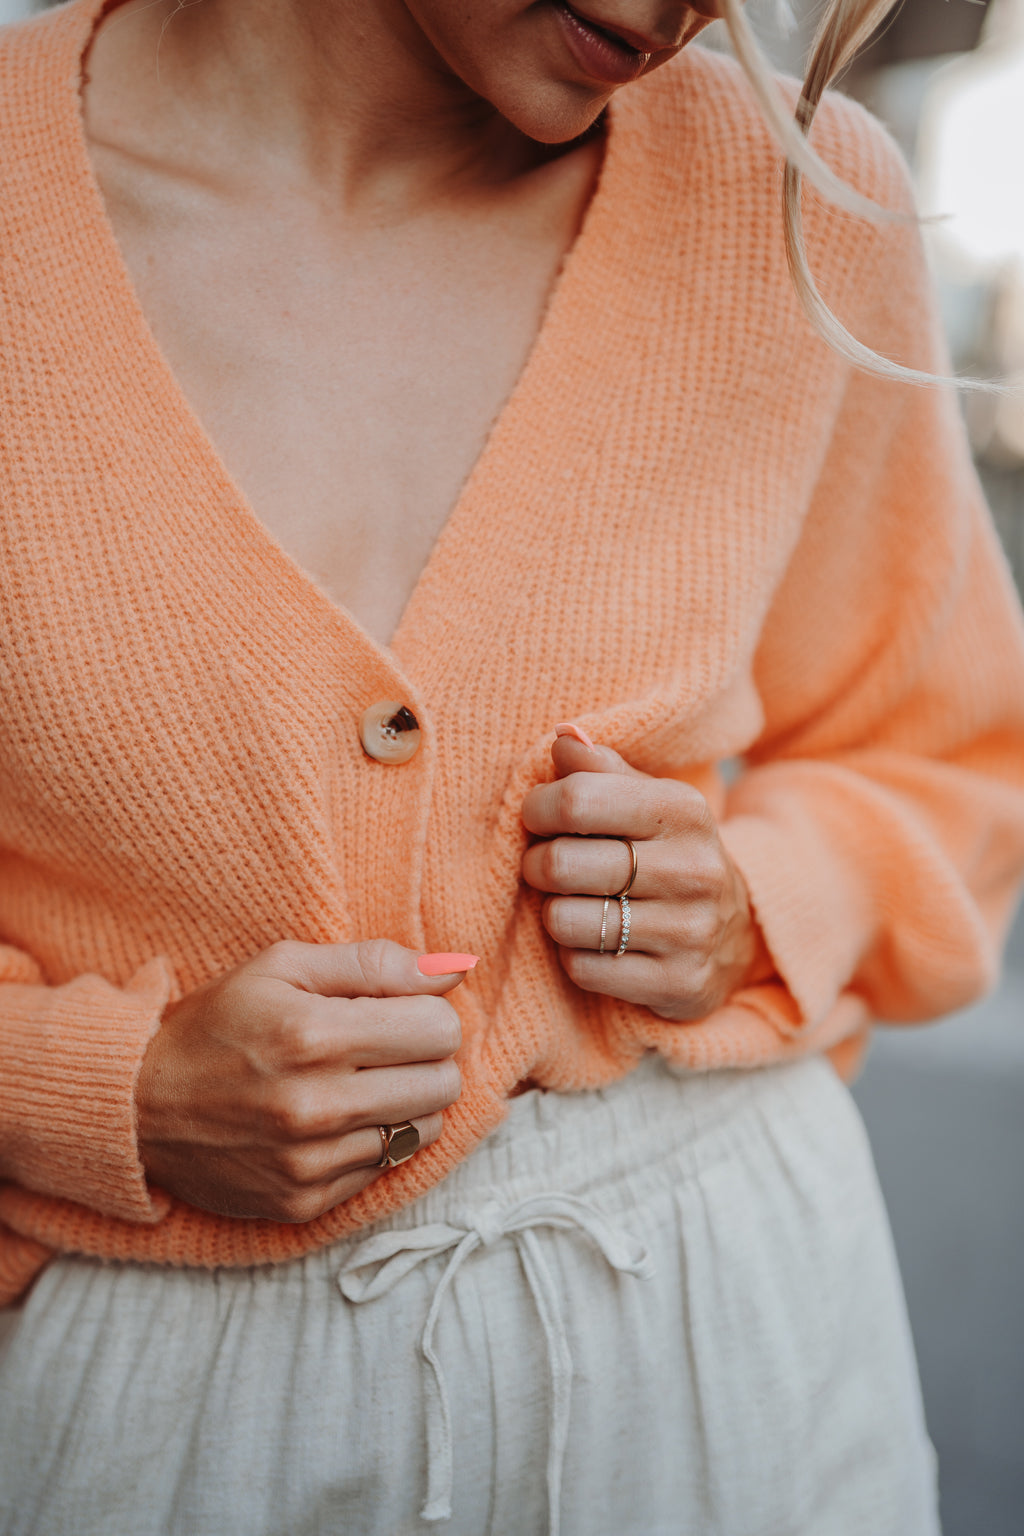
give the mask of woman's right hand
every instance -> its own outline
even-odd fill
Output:
[[[148,1178],[164,1190],[200,1208],[228,1216],[294,1223],[312,1220],[377,1179],[382,1143],[377,1126],[413,1122],[424,1146],[438,1139],[444,1110],[458,1098],[462,1079],[453,1057],[461,1042],[460,1018],[443,996],[463,979],[461,971],[428,978],[417,967],[417,953],[384,939],[343,946],[282,941],[168,1006],[146,1051],[136,1089],[139,1149]]]

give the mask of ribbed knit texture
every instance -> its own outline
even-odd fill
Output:
[[[319,1247],[431,1187],[501,1119],[508,1092],[524,1077],[561,1090],[594,1087],[627,1073],[649,1046],[694,1069],[748,1065],[831,1048],[851,1066],[872,1015],[915,1021],[965,1003],[991,983],[1024,856],[1024,632],[950,394],[856,375],[808,330],[786,275],[779,219],[780,164],[736,66],[698,48],[613,99],[602,177],[525,369],[423,572],[390,650],[381,649],[296,566],[254,517],[177,387],[139,312],[86,157],[77,83],[98,0],[80,0],[0,38],[0,538],[2,542],[0,781],[0,1156],[0,1294],[16,1295],[53,1249],[200,1266],[276,1261]],[[469,948],[484,957],[454,998],[464,1020],[464,1089],[439,1142],[322,1219],[300,1227],[214,1217],[147,1189],[133,1140],[132,1085],[163,1004],[283,936],[328,943],[380,935],[426,949]],[[571,986],[520,877],[522,794],[550,772],[552,723],[570,717],[647,772],[690,779],[707,794],[749,887],[781,980],[745,990],[704,1022],[682,1026]],[[913,365],[945,368],[916,229],[870,226],[829,211],[810,193],[805,210],[811,261],[827,296],[860,337]],[[836,98],[824,106],[814,140],[842,174],[883,202],[906,206],[906,173],[884,131],[857,108]],[[362,710],[378,698],[405,700],[424,728],[421,750],[400,768],[367,759],[357,736]],[[748,769],[727,789],[714,764],[743,755]]]

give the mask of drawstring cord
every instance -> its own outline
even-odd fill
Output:
[[[420,1518],[430,1522],[451,1518],[453,1459],[450,1402],[442,1365],[434,1347],[434,1334],[441,1307],[459,1269],[472,1252],[510,1235],[516,1244],[546,1341],[551,1384],[551,1408],[547,1473],[550,1536],[558,1536],[563,1465],[568,1437],[573,1367],[565,1325],[558,1302],[558,1290],[534,1228],[541,1226],[580,1231],[591,1240],[614,1270],[648,1279],[654,1270],[644,1246],[615,1228],[595,1208],[574,1197],[552,1193],[536,1195],[504,1209],[495,1199],[455,1219],[461,1224],[433,1223],[406,1231],[392,1230],[366,1239],[347,1260],[337,1278],[346,1299],[359,1304],[384,1295],[421,1262],[453,1250],[434,1291],[419,1346],[426,1365],[428,1488]]]

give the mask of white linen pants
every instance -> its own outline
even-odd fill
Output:
[[[0,1358],[0,1534],[8,1536],[441,1536],[937,1536],[935,1476],[900,1283],[865,1133],[849,1094],[823,1059],[759,1070],[678,1077],[649,1057],[630,1078],[604,1091],[571,1095],[530,1092],[513,1101],[507,1122],[440,1186],[398,1216],[330,1249],[282,1266],[211,1272],[61,1258],[41,1275]]]

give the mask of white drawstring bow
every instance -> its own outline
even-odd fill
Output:
[[[464,1215],[459,1226],[436,1222],[406,1231],[393,1230],[366,1239],[350,1257],[337,1277],[345,1298],[356,1303],[371,1301],[388,1292],[422,1261],[454,1249],[435,1289],[421,1339],[421,1353],[431,1372],[426,1378],[427,1410],[428,1491],[420,1517],[427,1522],[451,1518],[453,1460],[450,1406],[444,1373],[432,1341],[441,1304],[461,1265],[473,1251],[510,1235],[515,1241],[545,1335],[551,1380],[551,1414],[547,1476],[550,1536],[558,1536],[562,1472],[568,1435],[572,1376],[572,1362],[557,1289],[534,1228],[544,1226],[583,1232],[599,1249],[613,1269],[641,1278],[649,1278],[654,1270],[646,1250],[636,1240],[614,1228],[596,1209],[575,1197],[552,1193],[532,1196],[504,1209],[495,1199]]]

